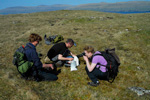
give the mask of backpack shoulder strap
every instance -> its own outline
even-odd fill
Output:
[[[99,51],[100,53],[97,53],[97,54],[93,54],[92,59],[94,56],[97,56],[97,55],[102,56],[102,53]],[[101,54],[100,53],[101,53]]]
[[[94,56],[104,56],[101,54],[95,54],[92,56],[92,60]],[[100,63],[95,64],[98,65],[106,67],[106,65],[103,65]]]
[[[93,54],[90,61],[92,61],[92,60],[94,57],[100,55],[98,56],[103,56],[100,54]]]
[[[30,48],[34,48],[29,44],[27,44],[25,48],[24,46],[25,50],[26,50]]]
[[[102,54],[94,54],[93,57],[96,56],[102,56]]]

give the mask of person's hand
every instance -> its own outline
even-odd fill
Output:
[[[71,61],[75,58],[68,58],[69,61]]]
[[[53,70],[54,69],[53,64],[49,64],[49,67]]]
[[[52,69],[53,70],[54,69],[53,64],[43,64],[44,69],[45,68],[49,68],[48,67]]]
[[[83,56],[83,59],[86,61],[88,61],[88,57],[87,56]]]

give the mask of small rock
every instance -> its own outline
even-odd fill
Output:
[[[140,70],[141,69],[139,66],[136,68]]]
[[[129,31],[129,29],[124,29],[127,31]]]
[[[150,90],[146,90],[143,92],[147,93],[150,93]]]
[[[136,93],[137,93],[138,96],[141,96],[145,94],[146,92],[146,94],[149,93],[150,93],[150,90],[145,90],[144,88],[138,87],[129,87],[130,90]]]

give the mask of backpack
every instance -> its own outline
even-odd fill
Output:
[[[56,35],[53,41],[51,42],[56,43],[57,43],[62,40],[64,40],[63,36],[61,35]]]
[[[17,68],[18,72],[24,77],[26,77],[25,74],[32,68],[33,64],[33,62],[27,61],[26,55],[25,54],[25,50],[28,49],[23,46],[22,46],[18,48],[15,52],[13,56],[13,63]]]
[[[107,62],[107,65],[103,65],[99,63],[98,64],[98,65],[105,66],[107,69],[107,78],[108,82],[112,83],[117,75],[118,75],[119,69],[118,71],[119,66],[121,63],[120,64],[120,59],[119,58],[115,52],[115,48],[111,49],[106,49],[106,50],[101,52],[101,54],[96,54],[92,56],[96,56],[99,55],[104,57]]]
[[[49,37],[48,39],[45,33],[44,40],[45,40],[45,44],[49,45],[53,43],[54,44],[59,42],[60,41],[64,40],[63,36],[61,35],[57,35],[49,36]]]

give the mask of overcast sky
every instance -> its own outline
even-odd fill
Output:
[[[0,9],[8,8],[8,7],[23,6],[31,6],[46,5],[61,4],[76,5],[91,3],[98,3],[102,2],[113,3],[118,2],[133,1],[150,1],[150,0],[0,0]]]

